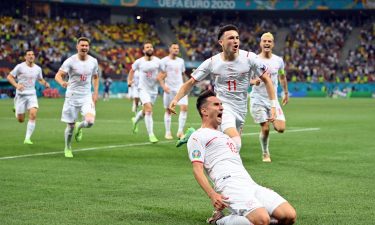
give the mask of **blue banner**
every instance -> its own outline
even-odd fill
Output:
[[[375,2],[371,1],[347,0],[312,0],[308,1],[304,0],[277,0],[279,1],[271,0],[46,0],[48,1],[66,3],[88,4],[113,6],[134,7],[150,8],[169,9],[196,9],[203,10],[201,9],[210,10],[313,10],[346,9],[375,9]]]

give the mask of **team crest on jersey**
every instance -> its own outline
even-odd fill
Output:
[[[191,154],[192,154],[192,158],[195,159],[199,159],[201,156],[201,152],[198,150],[193,150]]]

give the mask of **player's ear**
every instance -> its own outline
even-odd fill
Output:
[[[221,47],[223,43],[222,39],[219,39],[218,42],[220,45]]]
[[[202,115],[206,115],[207,113],[207,109],[204,107],[202,107],[201,110],[200,110]]]

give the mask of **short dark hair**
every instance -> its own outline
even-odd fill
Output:
[[[233,30],[238,32],[236,33],[240,33],[239,32],[238,28],[235,25],[229,24],[221,27],[220,28],[218,34],[218,40],[220,40],[223,34],[227,31]]]
[[[30,49],[28,49],[24,51],[24,56],[26,56],[28,52],[33,52],[35,54],[34,50]]]
[[[173,42],[168,46],[171,47],[173,45],[178,45],[178,43],[174,42]]]
[[[196,104],[196,107],[201,117],[202,117],[201,110],[202,106],[207,102],[207,98],[214,96],[216,96],[216,93],[211,90],[207,90],[203,92],[198,96]]]
[[[90,45],[90,39],[86,37],[81,37],[77,39],[77,46],[81,41],[85,41],[89,43]]]
[[[142,46],[144,48],[146,44],[151,44],[152,45],[154,44],[150,41],[148,40],[144,42]]]

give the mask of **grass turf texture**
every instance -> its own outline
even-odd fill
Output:
[[[210,202],[194,179],[185,148],[178,149],[173,146],[175,142],[164,140],[163,110],[160,96],[154,111],[154,131],[160,142],[156,144],[149,144],[144,121],[140,123],[140,133],[133,135],[131,129],[131,106],[128,100],[113,99],[107,102],[100,101],[97,105],[97,117],[95,125],[89,129],[84,129],[83,142],[77,143],[73,140],[74,159],[63,158],[65,124],[60,121],[63,99],[39,99],[40,108],[35,131],[32,137],[33,146],[23,145],[26,125],[17,122],[12,111],[12,100],[0,100],[1,141],[0,146],[0,224],[14,225],[29,224],[129,224],[190,225],[205,224],[205,219],[211,215],[212,210]],[[313,225],[373,224],[375,219],[374,205],[375,191],[374,173],[375,143],[374,129],[375,101],[371,99],[341,99],[309,98],[293,99],[284,109],[287,119],[287,132],[283,134],[271,134],[270,147],[273,162],[269,164],[262,163],[260,147],[258,140],[259,127],[253,123],[249,114],[244,132],[248,135],[243,136],[241,154],[244,164],[256,182],[273,189],[290,201],[298,212],[298,225]],[[190,111],[188,117],[187,126],[199,127],[199,120],[195,107],[195,99],[190,99]],[[3,159],[9,156],[33,155],[38,153],[51,153],[50,155],[32,156],[9,159]],[[176,133],[178,117],[174,116],[172,130]],[[319,128],[319,130],[302,131],[307,128]]]

